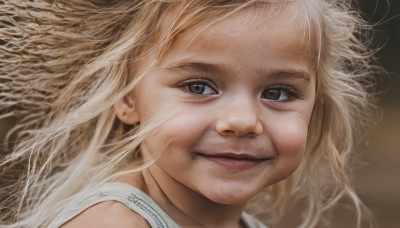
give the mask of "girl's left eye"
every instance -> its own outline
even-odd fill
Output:
[[[217,94],[217,91],[209,84],[213,83],[206,79],[190,79],[190,80],[182,82],[177,86],[188,92],[192,94],[192,95],[199,96],[205,96]]]
[[[187,85],[187,90],[192,93],[194,94],[203,95],[208,95],[215,94],[215,91],[210,87],[206,85],[202,84],[191,84]]]
[[[261,95],[261,98],[273,101],[289,101],[295,98],[300,96],[298,91],[293,88],[285,86],[278,86],[280,87],[271,88],[264,90]]]

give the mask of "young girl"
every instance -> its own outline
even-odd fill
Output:
[[[174,1],[96,0],[17,1],[1,0],[0,49],[0,118],[13,117],[18,120],[8,137],[10,144],[7,154],[1,159],[1,227],[266,227],[246,212],[262,213],[266,222],[272,226],[281,216],[289,204],[300,200],[307,202],[301,227],[315,227],[320,220],[323,212],[330,208],[344,195],[350,196],[360,214],[361,203],[352,189],[348,177],[350,156],[355,141],[365,129],[372,107],[369,93],[372,70],[370,53],[364,45],[366,27],[351,7],[350,0],[280,0],[252,1],[178,0]]]

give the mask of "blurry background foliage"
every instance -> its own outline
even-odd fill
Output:
[[[380,123],[365,142],[365,143],[359,146],[360,157],[363,161],[363,165],[356,169],[354,181],[356,189],[365,203],[371,210],[375,216],[379,227],[384,228],[396,228],[400,227],[400,180],[399,176],[400,170],[400,0],[357,0],[363,12],[363,17],[367,20],[376,25],[376,33],[374,39],[374,46],[381,47],[377,54],[378,61],[389,73],[387,76],[377,75],[380,82],[379,87],[383,92],[379,102],[384,114]],[[332,227],[351,228],[355,227],[354,213],[349,208],[349,202],[343,200],[341,206],[337,207],[332,214],[334,223],[328,226],[320,225],[320,227]],[[11,118],[0,120],[0,154],[6,153],[2,141],[7,131],[13,124],[15,120]],[[298,212],[294,209],[284,222],[276,227],[293,227],[293,225],[299,217]],[[0,36],[0,46],[5,44],[1,42]]]

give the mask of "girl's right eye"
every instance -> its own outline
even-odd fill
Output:
[[[209,84],[212,84],[212,82],[206,79],[190,79],[179,84],[178,87],[182,89],[186,92],[190,93],[195,96],[206,96],[213,95],[219,93]]]

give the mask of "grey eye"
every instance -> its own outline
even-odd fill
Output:
[[[261,97],[261,98],[270,100],[275,101],[285,101],[289,99],[290,99],[290,92],[287,91],[283,89],[279,88],[270,88],[272,89],[268,89],[262,92]]]
[[[188,83],[186,86],[186,90],[191,93],[195,95],[210,95],[217,94],[217,92],[210,86],[204,83],[198,82],[191,82],[193,83]]]
[[[211,80],[203,78],[194,78],[183,81],[176,86],[185,92],[194,96],[201,96],[199,97],[205,96],[209,96],[213,95],[218,94],[218,90],[214,88],[217,88],[213,82]]]

